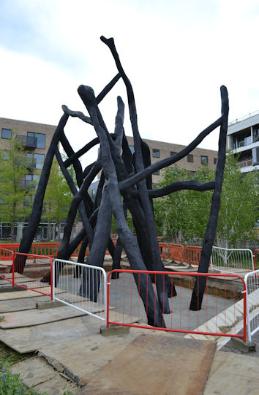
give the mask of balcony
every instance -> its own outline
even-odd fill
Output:
[[[24,148],[29,149],[36,149],[37,147],[37,141],[36,137],[23,135],[17,135],[16,137],[17,139]]]
[[[234,141],[234,147],[232,148],[236,149],[248,146],[252,144],[253,143],[252,138],[250,135],[249,137],[247,137],[242,140],[238,140]]]
[[[244,160],[238,163],[238,164],[241,168],[244,167],[252,166],[253,164],[252,159],[247,159],[249,160]]]

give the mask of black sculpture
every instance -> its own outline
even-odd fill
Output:
[[[175,155],[151,164],[149,146],[143,142],[139,133],[135,100],[131,83],[122,66],[113,40],[101,36],[101,41],[109,48],[114,59],[118,73],[96,97],[91,87],[81,85],[77,90],[88,112],[88,116],[62,105],[63,113],[55,132],[45,160],[33,205],[31,218],[22,238],[19,251],[25,253],[29,252],[41,216],[45,192],[54,155],[57,159],[62,172],[74,196],[68,213],[63,239],[58,252],[58,258],[68,259],[77,246],[81,243],[78,261],[84,262],[87,245],[90,252],[86,262],[90,265],[102,267],[106,248],[108,248],[113,258],[113,268],[119,268],[122,247],[125,251],[132,269],[158,271],[164,270],[160,255],[153,212],[152,199],[184,189],[191,189],[199,191],[214,190],[212,199],[210,215],[202,249],[201,259],[198,271],[204,273],[208,272],[211,253],[216,231],[225,161],[228,114],[228,95],[226,87],[221,87],[222,108],[220,117],[203,131],[186,147]],[[202,184],[194,181],[177,182],[160,189],[152,189],[152,174],[182,159],[201,143],[204,138],[217,127],[220,127],[218,158],[215,181]],[[171,289],[170,279],[166,279],[166,288],[157,275],[157,299],[154,292],[151,278],[141,275],[137,277],[141,282],[140,293],[147,312],[148,324],[156,326],[165,326],[162,313],[170,313],[168,295],[176,295],[175,289]],[[134,155],[130,151],[124,131],[124,104],[120,96],[117,100],[117,112],[114,133],[109,133],[98,106],[121,77],[125,84],[134,142]],[[69,117],[76,117],[93,126],[97,136],[77,152],[74,152],[64,132]],[[190,306],[192,310],[200,310],[206,282],[205,278],[197,277]],[[97,144],[100,144],[99,156],[95,162],[83,169],[78,159]],[[95,200],[93,202],[88,193],[89,186],[100,171],[101,175]],[[83,224],[82,230],[71,241],[71,231],[78,211]],[[112,216],[116,217],[118,241],[115,247],[110,237]],[[131,214],[136,236],[129,229],[126,218],[127,209]],[[63,161],[58,148],[59,141],[67,155],[68,159]],[[76,186],[67,168],[72,165],[76,176]],[[26,258],[19,258],[24,260],[15,268],[23,273]],[[96,296],[90,295],[93,301]],[[145,300],[148,291],[148,301]],[[84,293],[83,286],[80,291]]]

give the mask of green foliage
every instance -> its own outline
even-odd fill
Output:
[[[26,357],[19,354],[0,342],[0,395],[37,395],[36,391],[30,390],[25,386],[24,386],[20,379],[18,375],[11,374],[9,368],[16,363],[21,361],[27,358],[27,355]]]
[[[229,240],[230,245],[234,245],[238,240],[251,239],[255,238],[255,224],[258,217],[258,183],[257,179],[258,175],[256,171],[245,174],[241,173],[234,156],[229,154],[226,162],[224,182],[223,185],[220,212],[218,224],[218,239]]]
[[[160,199],[155,200],[154,204],[156,220],[158,224],[158,233],[168,238],[177,240],[181,242],[195,237],[199,238],[203,237],[206,224],[208,219],[209,209],[209,202],[211,198],[211,192],[202,192],[184,190],[176,192]],[[194,179],[202,182],[206,182],[213,178],[213,174],[206,166],[202,167],[194,176],[184,169],[180,169],[176,166],[170,168],[165,171],[161,186],[167,185],[173,182]]]
[[[26,188],[24,184],[25,175],[28,174],[29,161],[17,139],[14,138],[10,141],[8,150],[2,151],[0,153],[0,188],[1,192],[0,197],[0,221],[13,223],[13,222],[26,219],[31,209],[31,205],[25,205],[25,200],[30,201],[34,192],[32,188]]]
[[[15,375],[11,374],[9,370],[4,368],[0,371],[0,395],[35,395],[39,394],[33,390],[27,388],[21,381],[19,375]]]
[[[15,364],[25,359],[29,358],[34,354],[27,354],[22,355],[14,351],[10,348],[5,345],[4,343],[0,342],[0,395],[47,395],[47,393],[40,393],[26,387],[22,382],[18,374],[12,374],[10,371],[10,367]],[[71,391],[65,391],[62,395],[72,395]]]
[[[45,195],[44,202],[44,209],[43,218],[47,221],[57,222],[58,223],[65,219],[68,212],[70,203],[71,203],[72,195],[68,186],[61,172],[58,164],[56,160],[54,160],[52,166],[49,180]]]
[[[254,237],[254,228],[258,211],[255,206],[258,206],[258,190],[256,181],[257,173],[242,174],[235,160],[232,155],[228,155],[226,165],[221,200],[221,204],[217,232],[218,239],[223,240],[227,240],[230,244],[235,245],[236,241]],[[154,201],[156,221],[158,225],[158,233],[170,239],[178,240],[180,242],[187,241],[190,239],[203,238],[207,224],[210,210],[212,191],[207,191],[203,192],[183,190]],[[187,171],[173,166],[165,171],[161,186],[164,186],[176,181],[193,179],[202,182],[207,182],[213,180],[215,176],[213,171],[203,165],[193,176]]]

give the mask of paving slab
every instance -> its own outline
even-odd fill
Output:
[[[5,292],[1,292],[0,295],[0,302],[5,300],[20,299],[24,298],[39,297],[43,295],[31,290],[25,290],[23,291]],[[45,288],[41,288],[41,292],[49,293],[50,295],[50,287],[43,287]]]
[[[227,352],[220,351],[216,353],[212,366],[208,381],[205,388],[204,395],[259,395],[259,366],[257,358],[254,358],[250,356]]]
[[[78,339],[94,334],[99,334],[101,325],[105,322],[89,316],[81,316],[76,318],[70,318],[63,321],[58,321],[46,324],[28,327],[9,329],[0,329],[0,341],[4,342],[9,347],[22,354],[37,351],[51,345],[66,341],[69,343],[71,340]],[[127,320],[130,321],[130,316]]]
[[[60,342],[51,346],[47,346],[41,349],[40,350],[39,355],[44,357],[57,371],[63,372],[75,382],[78,384],[83,385],[87,384],[94,375],[97,374],[97,371],[108,363],[140,334],[133,332],[125,335],[118,335],[110,337],[104,337],[99,334],[92,334],[82,338],[69,341]]]
[[[215,351],[215,345],[211,342],[201,341],[179,337],[141,335],[134,340],[107,364],[94,375],[81,394],[97,394],[158,395],[174,394],[181,395],[201,395],[205,386],[213,359]]]
[[[13,366],[11,370],[12,374],[19,374],[21,379],[25,385],[38,391],[46,393],[49,395],[63,395],[64,391],[69,391],[70,393],[74,393],[78,392],[78,387],[74,384],[67,380],[63,377],[50,366],[47,363],[43,358],[34,357],[18,363]]]
[[[9,329],[22,327],[39,325],[52,322],[65,320],[69,318],[76,317],[87,314],[75,309],[65,306],[51,309],[41,310],[36,309],[17,312],[13,312],[7,313],[1,316],[0,327],[2,329]],[[96,312],[96,307],[92,306],[92,313]],[[99,307],[97,309],[99,312]]]
[[[47,324],[30,327],[11,329],[0,329],[0,340],[20,354],[38,351],[41,348],[61,342],[65,340],[69,342],[74,339],[85,337],[92,333],[97,334],[99,330],[100,323],[99,321],[88,316],[80,316],[82,317],[68,319],[61,322],[59,321]]]
[[[35,297],[19,299],[14,299],[1,301],[0,306],[0,314],[5,313],[19,311],[30,310],[35,308],[37,302],[47,302],[51,299],[47,296],[42,296],[40,295],[39,297]]]
[[[37,309],[21,311],[17,311],[8,313],[4,313],[1,317],[0,324],[0,329],[8,329],[39,325],[52,322],[66,320],[66,319],[80,316],[85,315],[89,313],[93,314],[97,314],[105,319],[104,305],[88,301],[86,302],[82,302],[77,305],[77,303],[73,304],[81,309],[86,309],[87,312],[79,310],[69,306],[57,307],[41,310]],[[138,319],[134,317],[128,317],[128,322],[134,322]]]

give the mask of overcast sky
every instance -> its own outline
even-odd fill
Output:
[[[66,104],[72,109],[86,112],[77,93],[77,87],[81,84],[91,85],[97,94],[117,72],[108,48],[99,40],[99,36],[114,37],[121,60],[135,91],[141,137],[183,144],[187,144],[205,127],[220,115],[220,99],[219,88],[223,83],[229,89],[230,109],[230,121],[259,109],[259,61],[258,42],[259,20],[259,0],[96,0],[0,0],[0,116],[45,123],[56,124],[61,116],[61,105]],[[116,110],[116,97],[119,93],[126,101],[124,85],[118,83],[114,92],[105,99],[101,106],[108,127],[112,132]],[[78,121],[71,121],[66,133],[77,149],[94,135],[89,128],[82,128]],[[218,133],[214,132],[200,146],[216,149]],[[127,115],[126,132],[131,135]]]

